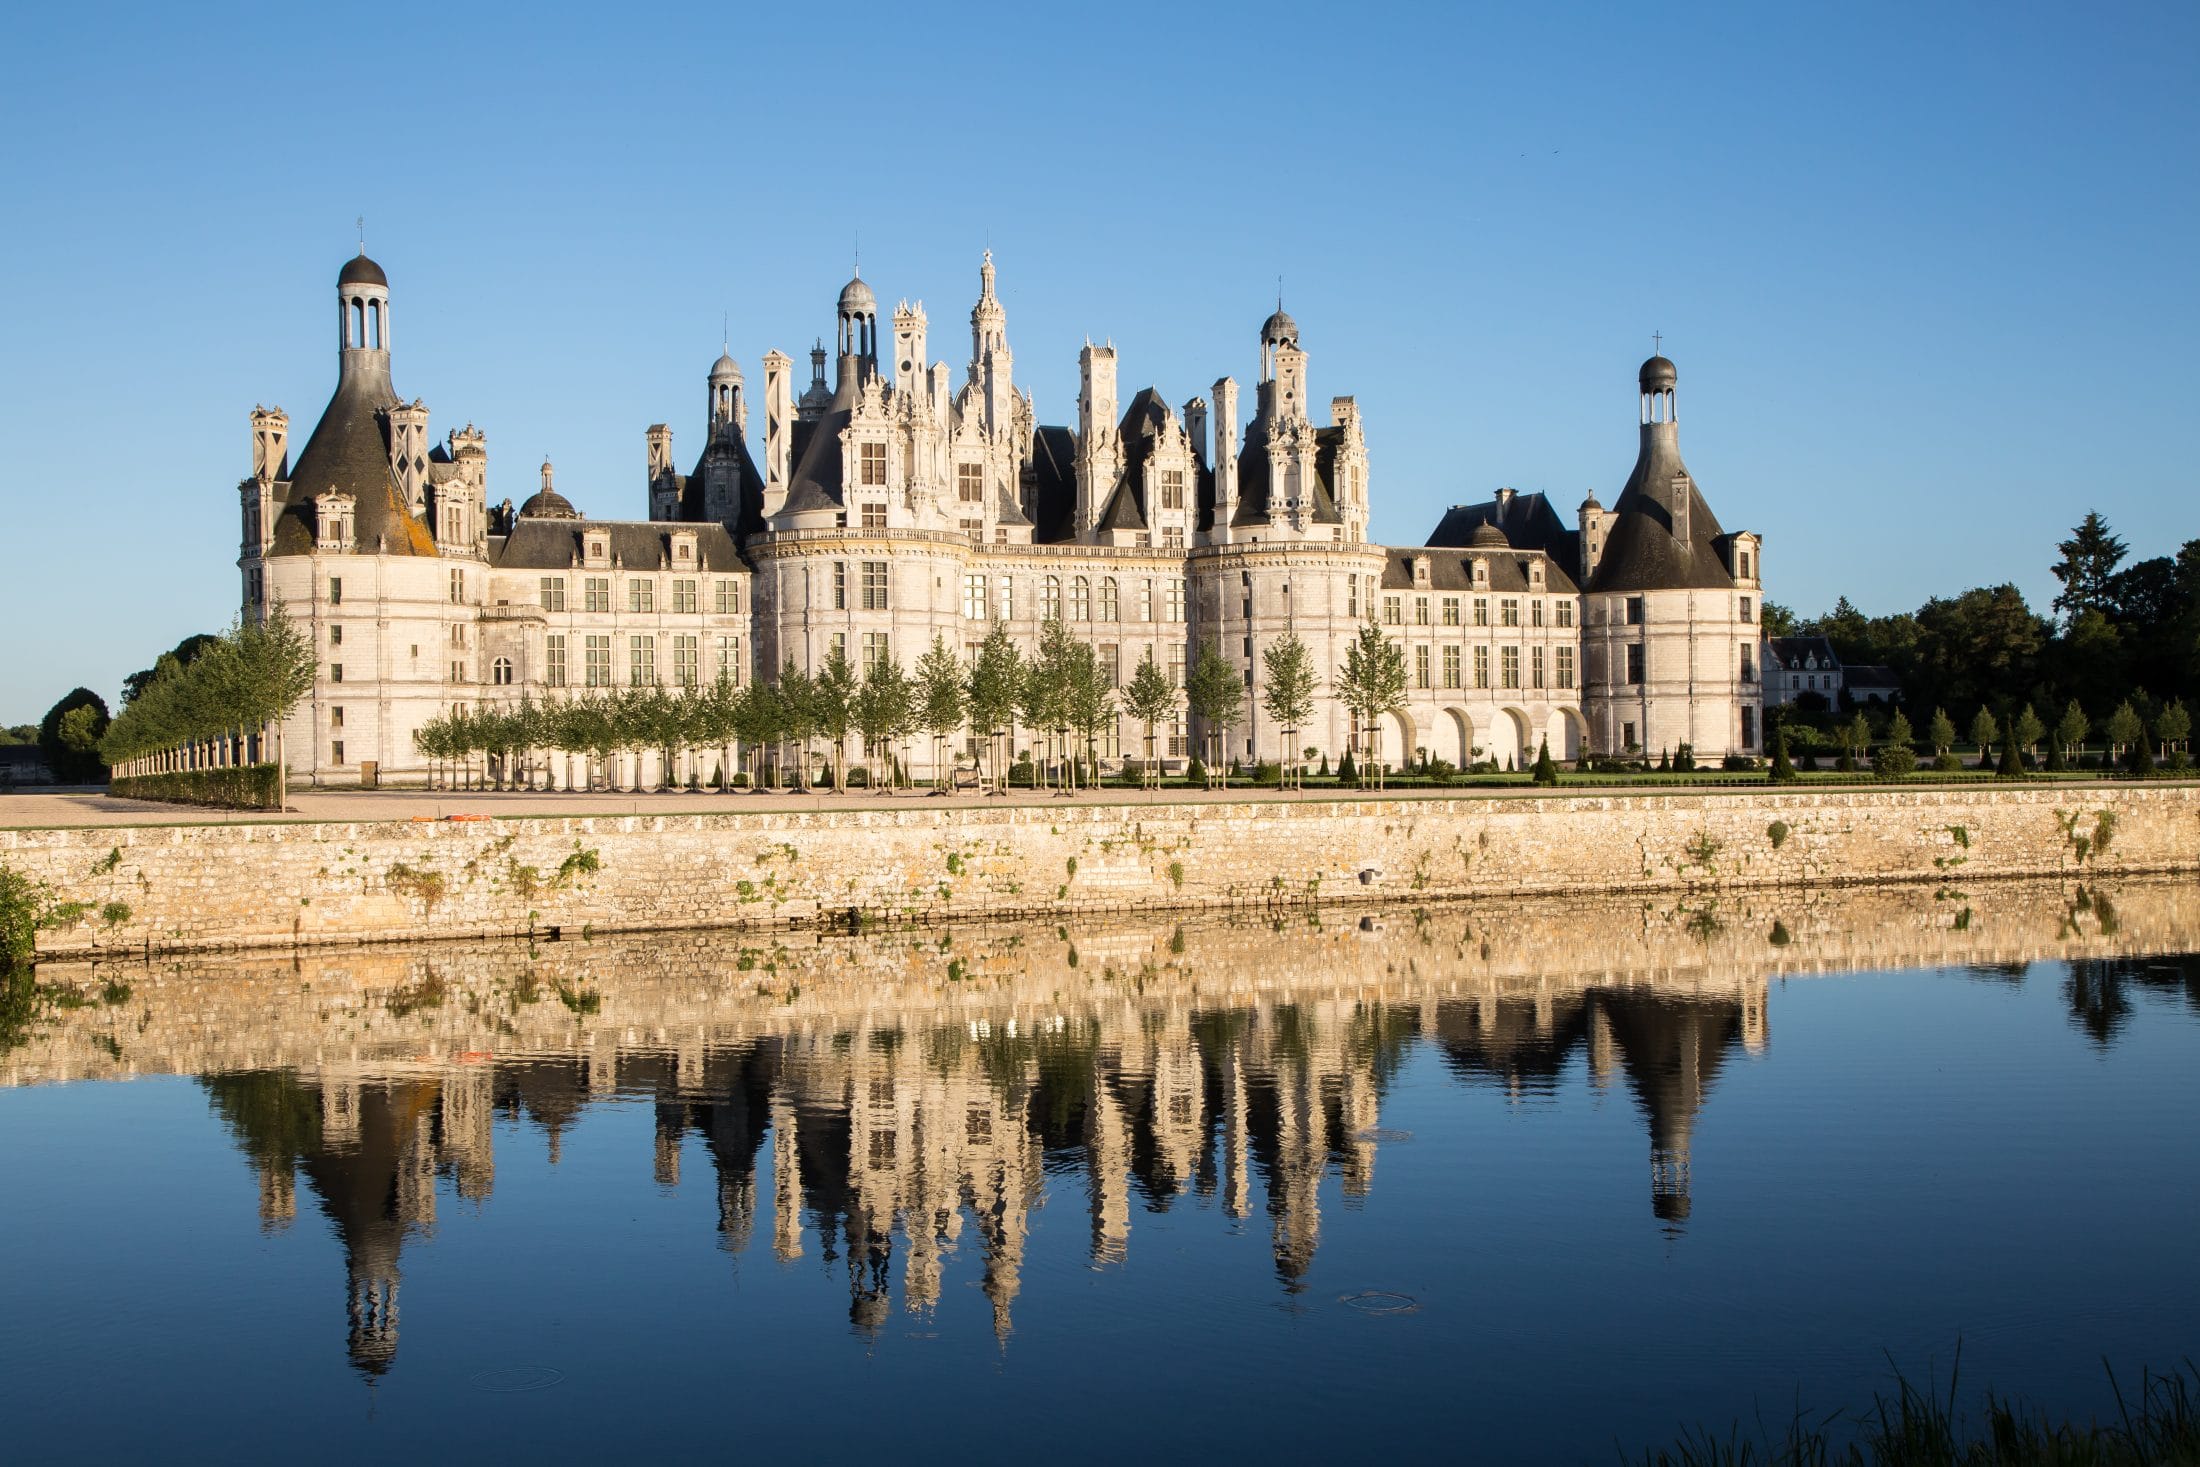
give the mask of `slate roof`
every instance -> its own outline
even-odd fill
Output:
[[[699,570],[722,572],[746,568],[732,537],[719,523],[687,524],[536,519],[521,518],[507,536],[489,540],[489,560],[502,569],[565,570],[581,564],[584,533],[608,533],[611,559],[628,570],[655,570],[671,567],[671,534],[691,531],[696,537]]]
[[[1041,425],[1034,430],[1030,465],[1024,470],[1028,477],[1027,512],[1034,526],[1035,543],[1057,543],[1074,539],[1076,446],[1074,432],[1066,426]]]
[[[782,513],[789,514],[822,510],[839,511],[846,509],[844,467],[839,436],[847,429],[855,402],[858,375],[852,359],[842,360],[836,391],[822,415],[809,424],[799,451]]]
[[[362,252],[346,262],[339,274],[339,285],[364,284],[387,287],[388,283],[386,272],[374,261]]]
[[[387,373],[358,362],[345,363],[336,390],[292,469],[268,553],[274,557],[312,554],[319,534],[311,499],[333,489],[353,495],[355,542],[360,552],[435,556],[438,552],[426,527],[411,514],[402,497],[391,466],[384,411],[397,401]]]
[[[706,470],[711,467],[714,454],[720,456],[720,471],[733,473],[737,481],[735,525],[731,526],[736,537],[745,540],[765,531],[762,509],[764,481],[745,440],[737,433],[730,433],[706,446],[689,475],[680,478],[679,519],[698,523],[706,519]]]
[[[1812,655],[1817,658],[1817,670],[1840,670],[1841,664],[1828,639],[1821,636],[1790,636],[1770,638],[1767,642],[1769,656],[1781,669],[1789,671],[1806,670]]]
[[[1478,526],[1495,526],[1515,548],[1542,551],[1578,578],[1580,563],[1579,534],[1542,492],[1515,492],[1503,499],[1496,497],[1477,504],[1452,506],[1425,542],[1428,546],[1458,548],[1471,545]]]
[[[1638,461],[1614,508],[1615,518],[1590,588],[1597,593],[1692,589],[1732,589],[1734,583],[1719,546],[1725,534],[1682,462],[1677,445],[1677,426],[1670,421],[1642,425]],[[1674,535],[1676,492],[1687,495],[1688,538],[1685,542]]]
[[[1268,457],[1269,428],[1265,421],[1257,417],[1247,429],[1238,460],[1237,479],[1237,509],[1230,523],[1235,527],[1256,527],[1268,524],[1272,518],[1273,488]],[[1344,432],[1340,427],[1316,428],[1316,456],[1310,522],[1320,524],[1342,524],[1332,492],[1335,457]],[[1211,527],[1212,513],[1204,517],[1203,528]]]
[[[1440,549],[1388,548],[1379,586],[1385,590],[1428,589],[1449,592],[1498,593],[1531,593],[1528,566],[1533,559],[1545,560],[1545,585],[1536,594],[1575,594],[1579,586],[1561,565],[1534,551],[1511,550],[1486,552],[1478,556]],[[1430,579],[1425,587],[1415,587],[1411,562],[1424,555],[1430,560]],[[1472,580],[1471,563],[1476,557],[1488,561],[1489,581],[1478,588]]]

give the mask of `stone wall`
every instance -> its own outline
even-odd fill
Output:
[[[803,813],[535,818],[475,822],[188,826],[0,831],[0,858],[79,906],[75,919],[42,935],[41,952],[57,955],[711,927],[1109,914],[1209,907],[1295,906],[1597,891],[1686,896],[1744,889],[1916,880],[1957,892],[1971,882],[2021,876],[2084,880],[2200,869],[2200,786],[2037,786],[1973,790],[1737,792],[1224,804],[1071,803],[953,811],[881,799],[876,808]]]

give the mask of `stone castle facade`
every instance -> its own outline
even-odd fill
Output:
[[[419,778],[425,767],[412,733],[451,705],[769,677],[788,662],[813,671],[838,648],[859,668],[884,657],[911,668],[937,638],[967,653],[998,620],[1028,647],[1059,617],[1122,683],[1149,657],[1177,682],[1207,642],[1243,667],[1251,695],[1228,748],[1245,761],[1283,757],[1283,733],[1259,706],[1263,650],[1288,632],[1305,642],[1325,686],[1297,744],[1367,757],[1367,737],[1328,689],[1350,641],[1370,618],[1403,645],[1411,693],[1381,731],[1381,756],[1524,767],[1545,738],[1556,758],[1692,745],[1700,759],[1760,751],[1759,538],[1723,530],[1678,456],[1674,365],[1660,355],[1642,365],[1639,462],[1609,511],[1593,495],[1568,519],[1540,495],[1501,490],[1489,502],[1452,508],[1420,548],[1369,544],[1369,452],[1357,399],[1332,397],[1323,424],[1310,415],[1308,352],[1280,307],[1263,325],[1249,422],[1228,376],[1176,408],[1150,387],[1122,398],[1114,345],[1083,345],[1076,425],[1044,425],[1015,374],[991,252],[983,260],[964,380],[931,358],[924,307],[902,301],[887,318],[860,277],[839,293],[830,377],[822,340],[799,395],[790,357],[766,353],[759,463],[746,375],[729,353],[709,369],[704,449],[682,474],[667,424],[646,429],[647,519],[589,520],[557,489],[550,463],[523,504],[490,503],[485,435],[469,423],[431,444],[426,406],[397,395],[391,372],[391,293],[385,272],[362,253],[340,271],[338,387],[293,464],[281,410],[255,409],[253,472],[242,484],[242,594],[248,617],[281,602],[320,649],[319,677],[285,731],[293,771],[315,779]],[[1140,754],[1143,730],[1124,715],[1102,756]],[[1200,731],[1179,720],[1161,751],[1181,759]]]

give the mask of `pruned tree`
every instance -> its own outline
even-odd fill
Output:
[[[944,791],[948,786],[944,745],[965,722],[966,708],[962,666],[942,635],[936,633],[931,646],[916,666],[914,700],[917,725],[932,737],[936,784]]]
[[[1298,756],[1298,734],[1311,716],[1319,683],[1308,648],[1294,632],[1287,632],[1262,650],[1264,681],[1261,696],[1264,709],[1281,730],[1285,778],[1295,787],[1303,787],[1303,762]]]
[[[1245,690],[1241,675],[1232,663],[1222,657],[1217,644],[1211,640],[1203,643],[1186,680],[1186,697],[1189,710],[1204,726],[1204,743],[1212,756],[1208,762],[1208,783],[1227,788],[1226,734],[1242,717]]]
[[[1371,616],[1349,645],[1336,682],[1336,693],[1354,715],[1356,730],[1364,730],[1369,737],[1368,756],[1360,765],[1360,781],[1364,786],[1371,777],[1378,790],[1384,786],[1384,762],[1380,746],[1381,719],[1404,708],[1409,685],[1403,649],[1384,635]]]
[[[1150,648],[1123,691],[1123,702],[1127,711],[1145,726],[1145,756],[1142,762],[1142,786],[1152,788],[1158,784],[1158,761],[1155,754],[1156,726],[1174,720],[1181,694],[1154,660]]]

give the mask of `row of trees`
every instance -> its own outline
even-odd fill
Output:
[[[282,760],[276,727],[313,688],[315,650],[279,603],[260,621],[240,621],[219,637],[195,638],[189,662],[165,654],[142,682],[133,680],[133,695],[99,740],[99,756],[120,775],[172,773]]]
[[[1057,619],[1044,626],[1038,647],[1028,656],[997,622],[966,664],[939,636],[911,671],[886,658],[859,672],[837,648],[813,674],[790,661],[770,680],[689,688],[605,690],[554,701],[454,709],[424,724],[414,738],[442,781],[486,761],[494,778],[533,782],[532,759],[542,751],[564,751],[608,763],[620,755],[658,754],[669,781],[686,757],[689,781],[703,778],[696,751],[741,749],[757,781],[795,778],[808,787],[819,744],[833,788],[847,788],[846,749],[855,739],[868,785],[892,781],[908,766],[908,744],[920,734],[931,741],[938,782],[949,780],[948,742],[967,727],[984,745],[980,778],[998,788],[1006,783],[1009,730],[1021,727],[1043,740],[1036,775],[1071,789],[1098,766],[1098,745],[1122,713],[1144,725],[1144,779],[1158,779],[1157,732],[1188,710],[1206,729],[1206,767],[1212,782],[1226,783],[1228,732],[1243,721],[1249,682],[1212,642],[1203,646],[1180,689],[1148,654],[1120,689],[1092,649]],[[1350,647],[1338,675],[1338,692],[1366,728],[1404,705],[1407,683],[1403,652],[1370,623]],[[1293,634],[1264,650],[1261,702],[1291,751],[1312,713],[1319,684],[1308,647]],[[1297,760],[1286,759],[1286,779],[1302,778]]]
[[[1969,723],[1969,740],[1978,750],[1977,768],[2014,776],[2034,767],[2053,772],[2077,768],[2095,728],[2079,704],[2072,700],[2050,728],[2029,704],[1999,715],[1982,705]],[[2190,714],[2179,700],[2163,706],[2150,721],[2128,699],[2117,706],[2101,728],[2104,764],[2125,766],[2137,773],[2152,773],[2163,763],[2175,771],[2189,767]],[[1863,710],[1834,725],[1827,740],[1838,753],[1837,769],[1848,772],[1867,765],[1883,776],[1903,776],[1915,770],[1918,739],[1910,718],[1897,707],[1878,734]],[[1922,739],[1940,771],[1960,770],[1957,725],[1944,709],[1936,709]],[[1774,733],[1782,760],[1795,742],[1808,751],[1817,740],[1814,731],[1781,724]],[[2048,744],[2044,761],[2037,752],[2043,740]]]
[[[2200,701],[2200,539],[2189,540],[2174,554],[2130,563],[2126,546],[2100,514],[2090,512],[2058,546],[2050,568],[2059,588],[2049,617],[2034,612],[2016,586],[2007,584],[1930,599],[1915,611],[1868,618],[1843,596],[1827,614],[1802,621],[1775,604],[1764,607],[1767,633],[1825,636],[1844,664],[1886,664],[1900,680],[1911,709],[1989,707],[2010,714],[2024,702],[2044,711],[2076,703],[2104,725],[2127,699],[2144,722],[2173,703]]]

